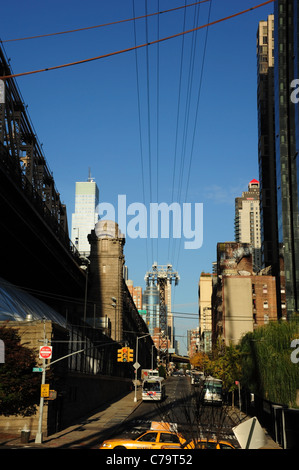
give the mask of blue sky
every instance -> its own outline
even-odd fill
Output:
[[[130,278],[138,285],[145,287],[144,276],[155,260],[161,265],[171,263],[180,276],[180,282],[173,290],[173,308],[177,337],[182,347],[181,352],[186,353],[186,330],[198,326],[198,304],[197,287],[201,271],[210,272],[216,257],[217,242],[234,240],[234,199],[247,189],[249,181],[258,177],[257,147],[256,72],[256,35],[258,23],[273,12],[273,3],[240,16],[214,25],[207,28],[153,45],[129,52],[79,65],[17,78],[17,82],[62,199],[67,206],[69,229],[74,208],[75,182],[87,180],[89,168],[99,187],[101,202],[109,202],[117,209],[118,195],[126,195],[127,205],[140,201],[147,209],[152,202],[203,204],[203,245],[197,250],[184,250],[184,241],[139,239],[126,239],[125,256]],[[17,0],[4,3],[1,8],[2,20],[0,37],[2,41],[99,25],[133,17],[133,0],[86,1],[70,0],[57,1]],[[99,56],[135,46],[134,21],[89,30],[43,38],[3,43],[14,73],[28,72]],[[262,0],[212,0],[199,5],[179,10],[136,21],[136,44],[143,44],[181,32],[208,23],[209,15],[211,22],[260,4]],[[135,17],[184,5],[186,0],[134,0]]]

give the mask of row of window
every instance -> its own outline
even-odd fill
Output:
[[[263,302],[263,307],[264,309],[268,309],[269,307],[268,301],[266,300],[264,301]],[[281,307],[282,309],[286,309],[286,304],[285,302],[281,302]],[[253,299],[253,308],[256,309],[256,301],[257,300]]]

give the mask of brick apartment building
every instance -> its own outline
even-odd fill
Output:
[[[257,274],[253,274],[252,257],[252,250],[249,244],[230,242],[218,243],[217,248],[217,282],[213,290],[212,300],[213,318],[213,330],[212,339],[214,346],[218,340],[222,340],[226,345],[233,344],[237,344],[243,336],[257,327],[268,323],[277,319],[276,282],[275,277],[262,270]]]

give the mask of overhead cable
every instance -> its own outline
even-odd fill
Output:
[[[0,41],[0,42],[5,43],[10,42],[14,42],[33,39],[38,39],[46,37],[50,37],[58,35],[68,34],[78,32],[99,28],[110,26],[118,24],[137,20],[170,12],[178,10],[186,7],[185,5],[167,10],[160,11],[153,13],[127,19],[120,20],[112,22],[87,27],[79,28],[72,30],[57,32],[45,34],[26,37],[20,38],[8,39]],[[205,3],[211,0],[203,0],[187,5],[187,7],[193,6],[201,3]]]
[[[116,51],[94,57],[81,60],[69,63],[46,68],[42,69],[3,76],[0,77],[0,79],[4,79],[13,78],[30,75],[43,72],[50,71],[90,62],[114,56],[124,53],[128,52],[155,44],[172,39],[179,37],[204,28],[210,26],[217,24],[222,22],[236,17],[249,12],[266,5],[274,2],[276,0],[268,0],[268,1],[229,16],[189,30],[182,32],[163,38],[159,39],[139,45]]]

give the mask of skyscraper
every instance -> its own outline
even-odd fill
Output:
[[[147,286],[143,293],[143,299],[142,297],[143,305],[143,309],[146,310],[146,323],[148,327],[149,331],[153,337],[155,329],[159,327],[159,292],[157,286],[151,281]]]
[[[88,236],[94,228],[96,223],[98,222],[98,218],[97,207],[99,203],[99,191],[94,179],[89,175],[87,182],[76,182],[75,203],[75,213],[72,214],[72,227],[71,240],[82,256],[88,256],[90,252],[90,245],[88,241]]]
[[[277,202],[278,232],[279,252],[284,268],[286,299],[287,317],[299,309],[299,180],[299,114],[298,93],[293,96],[293,81],[299,79],[299,54],[298,45],[299,11],[298,0],[277,0],[274,5],[274,51],[274,75],[275,123]]]
[[[260,221],[260,210],[259,203],[260,205],[259,190],[259,181],[253,179],[248,186],[248,191],[242,193],[242,196],[235,199],[235,241],[241,243],[250,243],[252,247],[253,264],[255,272],[256,271],[260,270],[262,265],[261,260],[261,244]]]
[[[276,170],[275,141],[274,100],[274,15],[269,15],[267,20],[259,22],[257,34],[257,85],[258,133],[258,159],[259,167],[260,201],[261,235],[262,263],[263,267],[271,267],[272,274],[277,276],[279,271],[278,244],[277,231]]]

